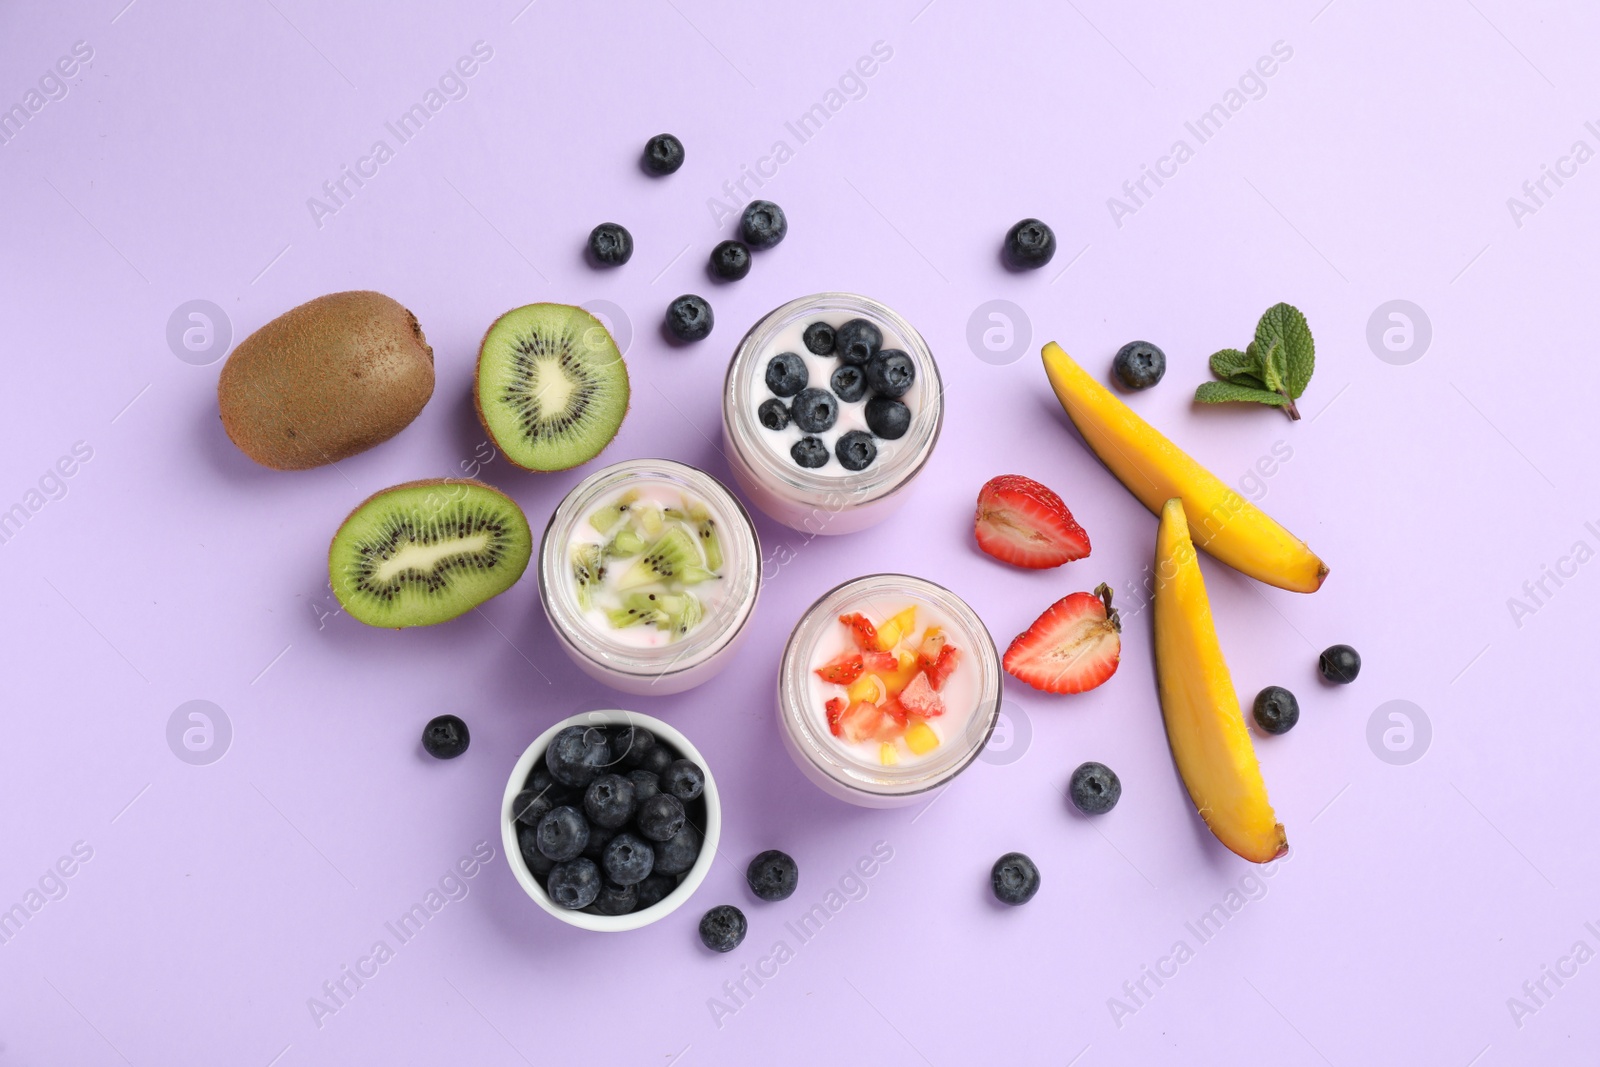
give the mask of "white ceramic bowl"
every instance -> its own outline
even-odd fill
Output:
[[[721,828],[720,798],[713,775],[703,755],[677,729],[652,716],[626,710],[603,710],[581,713],[556,723],[539,736],[523,753],[510,776],[503,796],[501,819],[503,847],[514,876],[527,894],[542,908],[563,922],[583,929],[604,932],[618,932],[640,928],[664,918],[686,902],[703,881],[715,859]],[[559,731],[573,725],[635,725],[645,728],[659,740],[667,743],[683,757],[699,765],[705,774],[704,795],[706,822],[700,854],[675,890],[652,907],[620,916],[597,915],[562,907],[551,900],[542,884],[531,874],[522,858],[511,806],[538,760],[543,759],[547,746]]]

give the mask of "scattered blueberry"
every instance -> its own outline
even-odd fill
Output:
[[[786,899],[795,892],[798,881],[798,868],[792,857],[779,850],[767,850],[756,856],[747,867],[747,881],[753,893],[763,901],[776,901]]]
[[[656,744],[656,738],[644,727],[630,725],[615,730],[610,734],[611,763],[627,770],[639,766],[645,752]]]
[[[740,909],[730,905],[720,905],[708,910],[699,923],[699,936],[705,946],[715,952],[725,953],[737,948],[744,938],[747,930],[747,921]]]
[[[647,800],[660,792],[659,781],[659,776],[642,768],[629,771],[627,775],[634,785],[636,805],[641,805]]]
[[[835,349],[835,332],[832,326],[823,321],[813,323],[806,327],[803,333],[803,341],[806,348],[814,354],[821,356],[832,354]]]
[[[633,817],[637,803],[633,782],[628,778],[615,774],[606,774],[598,777],[588,786],[584,799],[584,812],[591,823],[603,827],[613,829],[623,826]]]
[[[1350,645],[1338,644],[1330,647],[1321,653],[1319,660],[1319,668],[1322,675],[1327,681],[1337,684],[1347,684],[1355,680],[1360,670],[1361,664],[1360,656]]]
[[[1010,852],[998,859],[992,868],[991,881],[994,894],[1002,903],[1010,905],[1021,905],[1031,900],[1038,890],[1041,880],[1040,873],[1031,859],[1021,852]]]
[[[425,726],[422,737],[422,743],[426,752],[435,758],[443,760],[456,758],[467,750],[470,742],[470,735],[466,723],[458,716],[447,714],[432,718]]]
[[[517,794],[512,803],[512,816],[515,821],[526,826],[536,826],[541,818],[556,806],[548,796],[534,791],[525,789]]]
[[[808,385],[809,375],[806,363],[797,353],[785,352],[774,356],[770,359],[765,372],[765,384],[776,396],[785,398],[794,396]]]
[[[791,445],[791,456],[800,467],[811,469],[825,466],[829,459],[829,451],[820,439],[814,436],[807,436]]]
[[[1145,341],[1133,341],[1121,347],[1114,357],[1113,372],[1124,388],[1131,390],[1139,390],[1151,387],[1160,382],[1166,367],[1166,357],[1160,347]]]
[[[549,873],[546,883],[547,892],[551,899],[562,907],[577,910],[587,907],[596,899],[601,889],[601,877],[599,869],[593,861],[587,858],[580,858],[557,864]]]
[[[636,910],[642,910],[652,906],[664,899],[677,887],[678,879],[674,876],[654,871],[637,885],[637,895]]]
[[[1074,770],[1069,783],[1069,791],[1072,802],[1082,813],[1090,815],[1102,814],[1111,810],[1120,799],[1121,785],[1118,776],[1106,766],[1098,762],[1090,761],[1082,764]]]
[[[660,781],[661,789],[685,804],[701,795],[704,789],[705,779],[704,771],[695,763],[686,759],[678,759],[672,763],[661,777]]]
[[[606,222],[595,227],[589,236],[588,247],[591,255],[598,264],[609,266],[622,265],[629,261],[633,252],[633,241],[631,235],[627,229],[616,223]]]
[[[602,863],[606,877],[618,885],[632,885],[641,881],[651,873],[655,858],[652,846],[636,834],[624,830],[615,836],[605,848]]]
[[[759,405],[757,413],[758,419],[765,428],[777,431],[786,428],[790,421],[790,415],[787,407],[780,399],[770,398]]]
[[[1279,686],[1269,686],[1258,692],[1253,705],[1253,715],[1259,727],[1267,733],[1275,735],[1285,733],[1296,725],[1299,715],[1298,702],[1293,693]]]
[[[902,401],[881,397],[874,397],[865,404],[865,419],[870,430],[879,437],[888,440],[894,440],[903,436],[909,428],[911,417],[910,409]]]
[[[834,425],[838,414],[838,401],[831,393],[823,389],[812,387],[801,390],[791,404],[791,417],[798,428],[809,434],[824,432]]]
[[[833,372],[830,378],[830,387],[839,400],[848,403],[859,401],[865,396],[868,382],[867,373],[858,365],[840,364]]]
[[[656,175],[667,175],[673,173],[680,168],[684,161],[685,155],[684,147],[678,138],[670,134],[660,134],[650,139],[646,144],[642,160],[643,167],[650,173]]]
[[[731,281],[739,280],[748,275],[751,263],[750,250],[741,242],[727,239],[714,247],[710,256],[709,266],[713,275],[722,280]]]
[[[865,373],[868,384],[876,395],[892,399],[900,398],[909,390],[915,379],[915,368],[909,356],[900,350],[884,349],[875,354],[867,363]]]
[[[704,298],[690,293],[676,298],[669,306],[666,317],[666,324],[669,331],[678,341],[691,342],[703,339],[712,331],[714,316],[710,305]]]
[[[610,746],[606,735],[596,728],[574,725],[561,730],[550,743],[545,754],[545,760],[552,777],[561,784],[574,788],[585,788],[610,762]]]
[[[537,833],[536,828],[525,826],[518,826],[519,850],[525,866],[536,879],[543,881],[557,862],[543,854],[537,847]]]
[[[1017,268],[1030,269],[1041,267],[1050,261],[1056,250],[1055,237],[1050,227],[1038,219],[1026,218],[1014,225],[1007,233],[1004,247],[1005,257],[1010,265]]]
[[[562,806],[553,809],[542,817],[537,828],[537,846],[544,855],[558,862],[570,860],[580,855],[587,844],[589,835],[589,827],[583,816],[575,807]]]
[[[845,469],[853,472],[866,469],[876,458],[877,448],[871,434],[863,431],[854,430],[841,435],[835,445],[835,453],[840,463]]]
[[[786,217],[782,209],[772,201],[756,200],[747,205],[741,218],[740,231],[745,243],[753,250],[763,250],[773,247],[785,237],[787,229]]]
[[[835,348],[842,362],[857,365],[865,365],[871,357],[879,351],[882,345],[882,334],[878,327],[867,320],[859,318],[847,321],[835,331]]]
[[[682,874],[687,872],[694,864],[699,855],[702,840],[698,831],[691,825],[685,824],[676,834],[666,841],[658,843],[655,847],[655,870],[668,874]]]
[[[651,797],[638,807],[635,824],[640,834],[651,840],[661,842],[669,841],[683,829],[686,817],[682,802],[670,794],[663,792]]]
[[[635,910],[638,905],[638,894],[636,885],[617,886],[603,880],[601,888],[593,903],[586,909],[593,914],[615,916],[627,914]]]
[[[660,776],[673,761],[674,756],[670,749],[664,744],[658,744],[646,752],[639,764],[639,768]]]

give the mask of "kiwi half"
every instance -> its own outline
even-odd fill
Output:
[[[628,410],[630,391],[626,366],[610,334],[596,317],[580,307],[543,303],[518,308],[500,317],[489,329],[481,345],[476,374],[475,399],[480,420],[497,447],[515,465],[533,471],[562,471],[593,459],[613,440]]]
[[[479,481],[442,479],[405,483],[377,493],[358,506],[341,525],[329,549],[329,572],[333,591],[344,608],[358,620],[371,626],[401,628],[436,624],[456,617],[510,588],[524,573],[532,554],[533,538],[527,519],[515,501]]]

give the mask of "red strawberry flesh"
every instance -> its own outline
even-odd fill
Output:
[[[1054,567],[1089,556],[1091,548],[1087,533],[1075,520],[1060,496],[1042,484],[1020,475],[1004,475],[991,479],[979,492],[975,521],[975,536],[982,550],[1000,560],[1023,568],[1041,569]]]

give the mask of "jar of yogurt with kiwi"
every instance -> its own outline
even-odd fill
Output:
[[[593,474],[568,493],[551,517],[540,547],[539,581],[544,610],[563,649],[590,676],[625,693],[666,695],[693,688],[720,671],[744,637],[759,591],[760,551],[756,532],[744,507],[717,479],[694,467],[664,459],[621,462]]]
[[[727,456],[736,480],[755,504],[780,523],[815,535],[856,532],[880,521],[905,501],[908,489],[929,458],[943,422],[942,386],[935,361],[924,339],[905,319],[880,302],[849,293],[822,293],[793,300],[766,315],[744,336],[730,363],[724,384],[723,419]]]

